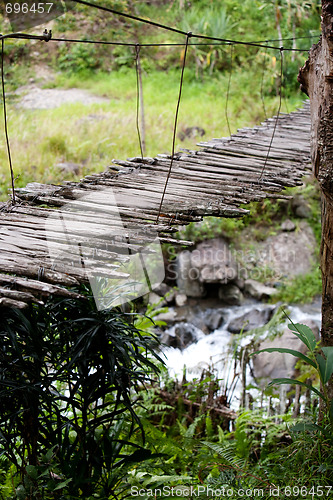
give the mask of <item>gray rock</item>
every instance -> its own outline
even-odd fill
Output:
[[[150,292],[148,296],[148,302],[150,305],[159,304],[160,307],[162,307],[166,305],[166,302],[160,296],[153,292]]]
[[[219,328],[222,324],[224,320],[223,310],[219,309],[209,309],[205,311],[204,318],[204,323],[211,333],[212,332]]]
[[[204,297],[205,293],[205,284],[217,283],[226,284],[237,278],[237,265],[230,251],[228,244],[221,238],[216,238],[198,244],[196,249],[191,252],[187,251],[182,252],[178,257],[177,268],[177,285],[181,293],[185,293],[189,297]]]
[[[184,294],[176,294],[175,297],[175,302],[178,307],[181,307],[185,305],[187,301],[187,296]]]
[[[277,291],[274,287],[269,287],[257,281],[250,279],[249,279],[245,281],[244,290],[248,295],[259,300],[264,300],[269,298],[278,292]]]
[[[298,231],[288,232],[284,232],[277,235],[269,237],[258,246],[256,253],[256,267],[259,272],[266,267],[271,269],[276,273],[277,277],[290,276],[294,276],[300,274],[305,274],[311,270],[316,251],[317,245],[312,229],[306,221],[301,221],[299,225]],[[255,278],[252,272],[250,277]]]
[[[161,342],[171,347],[182,349],[195,342],[203,335],[203,332],[192,324],[184,322],[186,323],[177,323],[168,330],[163,333],[161,338]]]
[[[245,279],[240,277],[235,280],[235,285],[241,290],[243,290],[245,285]]]
[[[265,352],[260,354],[253,356],[253,374],[260,386],[265,387],[269,381],[275,378],[294,378],[295,366],[298,358],[286,353],[269,353]],[[260,343],[259,349],[274,348],[281,347],[295,350],[306,354],[307,350],[306,346],[290,331],[287,326],[283,331],[282,335],[272,340],[266,340]],[[314,321],[308,320],[310,321],[302,321],[302,324],[305,324],[313,330],[317,338],[319,338],[319,331],[318,327]]]
[[[227,305],[240,305],[243,301],[243,295],[239,288],[234,284],[228,284],[226,285],[221,285],[219,288],[218,295],[222,302]]]
[[[154,292],[159,295],[163,297],[171,290],[173,289],[165,283],[161,283],[160,285],[154,288]]]
[[[286,219],[281,225],[281,230],[286,232],[290,232],[295,230],[296,228],[296,226],[294,222],[289,219]]]
[[[232,320],[227,327],[229,332],[237,334],[243,331],[248,331],[253,329],[265,325],[271,318],[274,307],[268,307],[264,309],[255,308],[244,314]]]
[[[205,319],[205,312],[198,306],[193,307],[187,304],[183,306],[176,308],[176,322],[185,322],[190,323],[200,330],[205,334],[209,334],[211,330],[207,327]]]
[[[163,321],[167,323],[167,324],[174,323],[177,319],[177,314],[175,310],[176,309],[170,308],[169,309],[167,312],[161,313],[155,316],[154,315],[154,320],[159,321]]]
[[[159,295],[159,296],[164,298],[167,303],[170,304],[175,301],[175,294],[176,294],[175,290],[171,287],[164,283],[161,283],[158,287],[154,288],[154,292]]]
[[[183,293],[189,297],[205,297],[205,290],[203,284],[199,281],[197,272],[192,270],[191,258],[191,254],[188,250],[183,252],[181,252],[177,258],[177,285],[180,292]]]
[[[305,200],[303,196],[299,195],[297,195],[292,199],[291,206],[296,216],[302,218],[307,218],[311,217],[311,210],[308,204]]]

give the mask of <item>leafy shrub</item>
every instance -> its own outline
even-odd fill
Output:
[[[114,311],[97,311],[93,299],[52,299],[43,307],[32,305],[24,312],[14,309],[5,311],[1,320],[0,333],[1,344],[0,359],[0,452],[13,465],[16,485],[16,498],[40,498],[41,492],[65,492],[73,499],[82,495],[86,498],[94,494],[99,498],[110,499],[116,490],[122,489],[122,478],[126,473],[126,466],[151,456],[150,451],[130,442],[134,429],[143,428],[136,412],[133,396],[151,376],[158,371],[151,360],[153,337],[142,333],[131,324],[126,323],[122,314]]]
[[[59,55],[57,58],[57,64],[60,70],[69,72],[78,73],[92,70],[98,68],[99,64],[99,60],[97,55],[96,47],[93,45],[81,44],[72,44],[70,48],[66,45],[61,47],[59,50]]]

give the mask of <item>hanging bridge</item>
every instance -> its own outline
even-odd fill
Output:
[[[302,109],[267,120],[259,126],[242,129],[230,137],[198,143],[198,150],[177,152],[173,157],[163,154],[153,158],[138,157],[125,160],[114,160],[105,172],[88,175],[79,182],[66,182],[61,185],[30,184],[16,191],[16,203],[1,203],[0,208],[0,306],[24,308],[31,302],[42,303],[47,296],[79,297],[76,286],[89,282],[88,267],[104,278],[118,281],[128,277],[125,264],[135,254],[139,255],[143,247],[157,238],[160,243],[192,245],[176,238],[177,227],[201,220],[205,216],[228,217],[241,217],[248,213],[243,204],[268,198],[283,198],[282,189],[301,185],[303,176],[311,173],[310,152],[310,112],[308,101]],[[161,199],[172,160],[172,169],[161,206]],[[152,246],[147,255],[155,251]]]

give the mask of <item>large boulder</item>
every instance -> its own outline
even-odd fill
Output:
[[[217,309],[214,308],[210,309],[206,309],[203,314],[203,320],[206,327],[208,328],[209,332],[212,332],[219,328],[222,324],[224,320],[224,310],[222,309]]]
[[[250,279],[249,279],[245,281],[244,288],[245,293],[246,293],[252,297],[259,300],[264,300],[268,299],[272,296],[278,292],[275,288],[269,287],[257,281]]]
[[[228,305],[240,305],[243,301],[244,297],[241,291],[237,285],[232,283],[228,283],[230,284],[222,285],[220,286],[218,292],[218,296],[222,303]]]
[[[226,284],[237,278],[237,265],[235,260],[232,255],[227,242],[220,238],[205,241],[197,245],[196,249],[191,252],[187,251],[182,252],[178,257],[177,276],[177,285],[181,293],[185,293],[189,297],[203,297],[205,294],[205,284]]]
[[[304,219],[311,217],[311,209],[309,205],[302,195],[297,195],[292,199],[291,203],[291,207],[295,215],[300,218],[306,218]]]
[[[193,343],[198,341],[204,334],[201,330],[192,324],[186,322],[184,323],[177,323],[163,333],[161,337],[161,342],[166,345],[172,347],[182,349]]]
[[[205,291],[203,283],[200,282],[198,278],[197,271],[193,272],[192,268],[191,257],[191,252],[185,251],[180,253],[177,259],[177,284],[179,291],[189,297],[205,297]]]
[[[264,352],[253,356],[253,374],[260,386],[265,387],[269,381],[275,378],[289,378],[294,376],[295,369],[295,365],[298,359],[290,354],[273,352],[273,353]],[[307,349],[303,342],[286,327],[281,335],[272,340],[265,340],[259,344],[259,350],[269,348],[286,348],[298,351],[306,355]],[[315,322],[311,320],[306,320],[301,322],[310,327],[314,332],[317,338],[319,338],[319,329]]]
[[[300,274],[304,274],[311,271],[317,246],[315,238],[312,229],[306,221],[301,221],[297,231],[289,232],[282,232],[274,236],[268,237],[257,249],[257,258],[256,267],[260,273],[260,269],[269,268],[275,271],[278,276],[294,276]],[[255,279],[255,275],[251,271],[251,278]]]
[[[227,328],[229,332],[237,334],[243,331],[248,331],[261,326],[265,325],[271,318],[274,310],[274,306],[270,306],[263,308],[255,307],[249,311],[231,320]]]

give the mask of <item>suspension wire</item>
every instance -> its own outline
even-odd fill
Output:
[[[230,137],[231,135],[231,130],[229,121],[228,110],[228,106],[230,90],[231,79],[233,67],[233,49],[234,47],[231,43],[230,48],[230,67],[228,83],[227,88],[226,97],[225,112],[225,116],[229,132]]]
[[[15,33],[4,35],[0,34],[1,44],[1,73],[2,95],[3,105],[4,123],[4,127],[6,142],[7,152],[10,170],[11,179],[12,197],[12,203],[15,204],[16,202],[15,189],[15,181],[13,169],[11,152],[8,131],[7,119],[6,96],[5,90],[4,71],[4,46],[6,38],[27,39],[34,40],[39,40],[47,42],[51,39],[52,31],[45,29],[42,35],[33,35],[21,33]]]
[[[279,117],[281,109],[282,101],[282,90],[283,68],[283,54],[284,48],[280,46],[280,79],[279,100],[279,104],[277,113],[274,126],[272,135],[267,153],[264,164],[259,177],[258,182],[262,181],[263,174],[266,167],[271,149],[275,134]]]
[[[92,44],[111,45],[118,46],[124,46],[135,47],[138,45],[141,47],[178,47],[185,45],[182,43],[171,42],[163,43],[142,43],[138,44],[133,42],[115,42],[99,40],[80,39],[58,38],[51,38],[53,39],[50,41],[59,42],[79,43]],[[231,43],[236,44],[239,42],[235,41],[226,41],[222,40],[218,42],[195,42],[187,44],[190,46],[217,46],[230,45]],[[311,50],[309,49],[290,49],[284,48],[284,50],[304,52]],[[269,48],[267,45],[268,40],[265,41],[266,45],[260,45],[264,48]],[[279,50],[279,47],[269,47],[272,49]],[[252,41],[247,43],[252,44]]]
[[[261,83],[260,94],[261,100],[263,107],[264,112],[265,120],[267,120],[267,114],[266,110],[264,97],[263,90],[264,80],[266,61],[266,52],[264,52],[263,68],[262,72]],[[268,44],[268,41],[267,42]]]
[[[172,168],[174,160],[175,150],[175,146],[177,127],[178,117],[183,85],[185,67],[186,63],[186,59],[189,39],[191,38],[192,34],[191,32],[188,32],[186,36],[186,40],[183,59],[180,82],[178,99],[176,109],[174,124],[173,132],[172,149],[171,159],[169,168],[161,199],[160,203],[157,217],[156,224],[158,223],[163,203],[167,187],[171,173]]]
[[[137,92],[136,99],[136,125],[139,143],[140,147],[141,155],[142,162],[143,160],[143,148],[140,130],[139,122],[140,100],[140,46],[137,44],[135,49],[136,53],[135,61],[136,67],[136,88]]]
[[[113,9],[89,2],[85,0],[68,0],[76,3],[84,5],[117,15],[123,17],[153,26],[177,33],[182,35],[187,36],[186,32],[160,23],[122,12]],[[218,41],[223,42],[249,46],[260,47],[264,47],[276,50],[280,47],[262,45],[261,43],[240,41],[241,40],[235,40],[225,39],[217,37],[212,37],[205,35],[195,34],[190,35],[195,38]],[[303,52],[306,50],[304,49],[289,49],[285,48],[284,50]]]
[[[7,38],[33,40],[61,42],[95,44],[121,46],[129,46],[134,47],[138,45],[141,47],[154,47],[183,46],[183,43],[143,43],[139,44],[132,42],[115,42],[100,40],[57,38],[53,38],[51,30],[47,31],[45,28],[43,35],[33,35],[25,33],[12,33],[4,35],[0,35],[0,39]],[[190,46],[208,46],[231,45],[229,44],[251,46],[268,49],[279,50],[281,47],[267,45],[267,39],[264,46],[261,42],[249,42],[211,37],[203,35],[193,35],[191,36],[194,37],[210,40],[212,42],[196,42],[187,44]],[[309,48],[302,49],[284,48],[284,51],[299,52],[306,52],[310,50]],[[289,40],[305,38],[313,38],[311,37],[294,37],[296,38],[284,39],[282,40]],[[187,35],[186,33],[179,30],[176,30],[182,34]],[[148,22],[159,25],[158,23]],[[75,2],[79,0],[71,0]],[[126,15],[124,14],[118,13],[121,15]]]
[[[251,42],[239,41],[241,40],[224,39],[216,37],[212,37],[205,35],[194,34],[193,37],[201,39],[220,41],[223,41],[230,44],[238,45],[242,45],[255,47],[264,48],[268,49],[279,50],[279,47],[269,45],[265,45],[260,43]],[[300,49],[284,48],[285,51],[302,52],[306,51],[306,49]]]
[[[170,42],[164,43],[145,43],[123,42],[116,42],[96,40],[92,40],[84,39],[86,40],[78,39],[56,38],[52,38],[52,41],[63,42],[86,43],[107,45],[122,46],[137,47],[135,46],[144,47],[173,47],[171,46],[178,47],[183,47],[185,43],[174,43]],[[188,46],[214,46],[229,45],[229,42],[222,41],[218,42],[210,43],[207,42],[189,43]]]
[[[317,33],[319,34],[305,36],[293,37],[277,39],[270,39],[255,41],[253,43],[275,42],[284,41],[290,41],[304,39],[308,39],[317,38],[320,36],[320,32]]]
[[[281,91],[281,93],[283,89],[286,90],[284,83],[286,80],[285,75],[283,70],[282,68],[282,73],[280,70],[281,86],[280,85]],[[285,90],[282,95],[282,100],[283,98],[285,108],[287,113],[289,114],[288,104]],[[284,58],[283,56],[282,64],[284,64]],[[288,64],[287,65],[288,67]]]
[[[1,71],[2,93],[3,104],[4,122],[4,126],[6,141],[8,158],[10,170],[11,179],[12,195],[12,202],[14,205],[16,201],[15,194],[14,181],[14,176],[12,162],[10,146],[8,134],[7,120],[6,101],[5,93],[4,72],[4,38],[2,38],[1,43]]]
[[[47,42],[51,40],[52,34],[52,30],[49,30],[45,29],[42,35],[35,35],[24,33],[19,33],[21,32],[15,33],[11,33],[4,35],[0,34],[0,39],[12,38],[17,39],[38,40]]]
[[[123,17],[136,21],[148,24],[154,26],[183,35],[186,35],[186,32],[167,26],[163,24],[142,18],[106,7],[96,4],[83,0],[69,0],[79,4],[86,5],[86,6],[94,8],[101,10]]]

